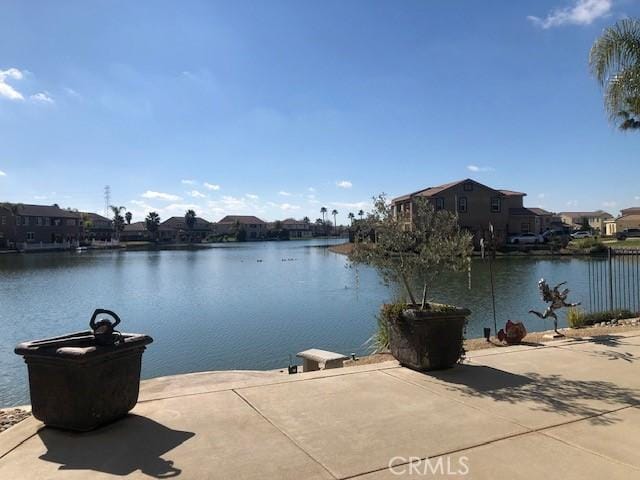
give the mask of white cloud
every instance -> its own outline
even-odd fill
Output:
[[[540,193],[536,196],[540,199],[544,199],[546,196],[546,194],[544,193]]]
[[[47,93],[49,92],[40,92],[38,93],[30,96],[30,99],[35,102],[40,103],[53,104],[54,102],[53,98]]]
[[[246,194],[246,197],[253,200],[258,200],[259,198],[259,196],[254,194]]]
[[[635,196],[634,199],[635,200],[637,201],[640,200],[640,196]]]
[[[72,88],[68,87],[64,87],[63,89],[67,95],[68,95],[75,98],[80,98],[81,96],[77,91]]]
[[[7,175],[4,171],[0,170],[0,177],[7,176]]]
[[[191,191],[186,194],[194,198],[206,198],[206,195],[202,193],[197,190],[193,190]]]
[[[210,189],[208,190],[216,191],[220,190],[220,185],[208,183],[209,182],[206,182],[203,184],[205,188]]]
[[[579,202],[576,200],[570,200],[566,202],[566,205],[570,207],[574,207],[578,205]]]
[[[285,196],[290,196],[293,195],[289,192],[285,191],[280,191],[279,190],[278,195]]]
[[[337,187],[347,189],[352,188],[353,185],[351,181],[346,180],[342,180],[335,183]]]
[[[0,70],[0,97],[4,97],[13,100],[24,100],[24,96],[18,91],[6,82],[7,79],[17,80],[21,80],[23,77],[23,73],[19,70],[15,68],[10,68],[7,70]]]
[[[300,206],[287,203],[283,203],[278,206],[281,210],[286,211],[291,211],[300,209]]]
[[[144,198],[151,199],[157,199],[169,201],[176,201],[181,200],[181,197],[171,194],[153,191],[148,190],[140,196]]]
[[[196,185],[197,182],[194,180],[187,179],[183,179],[182,181],[181,179],[181,183],[187,185]]]
[[[529,16],[527,17],[533,24],[542,28],[547,29],[564,25],[588,25],[597,19],[609,15],[612,5],[612,0],[575,0],[575,3],[567,7],[553,9],[544,19],[536,16]]]
[[[616,206],[617,204],[617,202],[615,201],[605,201],[602,203],[603,207],[612,208]]]
[[[361,210],[359,209],[368,210],[371,206],[370,202],[363,201],[361,202],[330,202],[331,206],[339,207],[349,209],[354,209]]]
[[[467,170],[471,171],[472,172],[486,172],[495,170],[491,167],[487,166],[479,166],[471,164],[467,166]]]
[[[316,189],[313,187],[309,187],[308,190],[310,192],[316,192]]]
[[[44,195],[35,195],[33,198],[36,200],[46,200],[48,197]]]

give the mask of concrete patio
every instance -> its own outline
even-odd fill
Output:
[[[423,375],[390,362],[294,375],[271,372],[214,372],[161,378],[143,382],[139,404],[128,418],[88,434],[76,434],[45,428],[32,417],[0,434],[0,479],[108,478],[116,476],[199,479],[333,479],[356,478],[364,480],[406,478],[537,479],[640,479],[640,332],[577,341],[560,341],[540,346],[520,346],[482,350],[469,354],[464,366]]]

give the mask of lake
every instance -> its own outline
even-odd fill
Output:
[[[12,352],[17,343],[86,329],[94,308],[106,308],[116,311],[122,319],[121,331],[150,334],[155,340],[143,356],[143,378],[198,371],[232,369],[272,369],[286,367],[290,355],[312,347],[345,353],[367,354],[367,341],[375,331],[375,320],[380,304],[393,298],[396,290],[382,285],[376,272],[369,268],[348,268],[346,257],[327,251],[330,240],[219,244],[206,249],[178,251],[99,251],[80,253],[48,253],[0,256],[0,406],[28,403],[27,370],[22,358]],[[530,330],[552,329],[552,322],[538,319],[527,313],[530,308],[545,309],[537,291],[537,282],[542,276],[552,282],[568,281],[572,292],[570,300],[588,302],[586,261],[574,258],[501,258],[495,261],[496,305],[500,328],[507,319],[524,320]],[[488,263],[478,258],[473,263],[470,291],[466,274],[444,276],[432,295],[438,300],[471,308],[472,312],[466,337],[482,336],[482,328],[493,324]]]

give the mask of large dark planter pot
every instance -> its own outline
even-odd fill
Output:
[[[151,337],[139,334],[117,333],[117,341],[111,345],[95,330],[79,332],[53,338],[19,344],[14,352],[23,356],[28,367],[32,414],[48,426],[79,431],[89,431],[126,415],[137,403],[140,382],[141,358],[146,346],[153,341]]]
[[[463,353],[463,336],[466,319],[471,312],[467,309],[457,308],[444,311],[421,310],[417,308],[405,309],[399,319],[389,321],[389,339],[391,353],[402,365],[420,371],[450,368],[458,362]]]

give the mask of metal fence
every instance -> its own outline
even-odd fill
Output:
[[[588,263],[588,274],[589,296],[588,308],[592,312],[619,309],[625,309],[635,312],[640,312],[640,249],[610,249],[605,256],[592,258]]]

